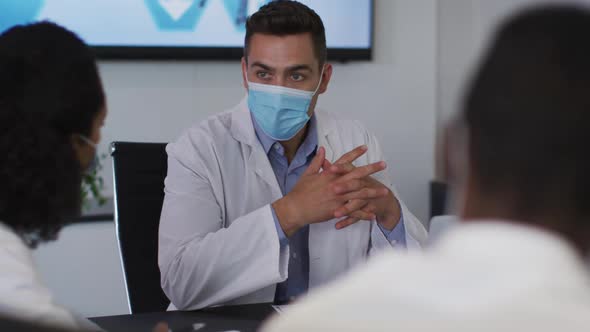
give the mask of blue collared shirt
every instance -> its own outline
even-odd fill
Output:
[[[289,164],[282,145],[264,133],[253,118],[253,124],[258,139],[268,157],[283,196],[291,191],[311,162],[315,155],[318,144],[317,126],[315,117],[312,117],[309,122],[308,133],[295,155],[294,159]],[[309,225],[301,228],[289,238],[287,238],[279,223],[274,210],[273,215],[281,247],[289,245],[290,256],[288,267],[288,279],[276,286],[275,303],[285,303],[306,292],[309,286]],[[387,238],[391,242],[395,241],[396,245],[406,247],[405,229],[402,216],[397,226],[390,231],[379,226]]]

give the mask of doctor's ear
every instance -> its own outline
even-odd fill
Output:
[[[324,64],[324,69],[321,84],[318,90],[318,93],[321,94],[325,93],[327,91],[330,80],[332,75],[333,69],[332,65],[328,63]]]
[[[248,89],[247,74],[248,72],[247,61],[245,57],[242,57],[241,60],[242,75],[243,85],[245,89]]]

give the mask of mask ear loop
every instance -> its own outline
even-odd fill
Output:
[[[94,148],[95,149],[97,148],[97,144],[87,137],[83,135],[79,134],[80,139],[90,146]]]
[[[315,96],[320,87],[323,80],[323,75],[325,68],[325,64],[322,68],[320,75],[320,80],[312,96]]]

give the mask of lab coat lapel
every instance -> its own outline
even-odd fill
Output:
[[[233,137],[238,141],[248,146],[249,152],[245,157],[247,161],[247,167],[253,171],[257,177],[266,183],[269,187],[272,194],[273,200],[279,199],[283,196],[275,175],[267,155],[266,155],[262,146],[258,140],[252,122],[251,114],[248,109],[246,96],[234,110],[231,115],[231,126],[230,131]]]
[[[316,109],[315,115],[317,123],[318,137],[318,147],[324,147],[326,151],[326,159],[331,162],[334,162],[338,156],[334,148],[330,143],[330,136],[334,129],[334,123],[325,115],[320,111]]]
[[[328,265],[329,260],[336,260],[340,257],[344,258],[347,253],[338,253],[339,257],[334,255],[331,241],[329,239],[334,224],[329,222],[310,224],[309,239],[309,258],[310,262],[309,281],[310,287],[314,287],[323,282],[326,275],[330,275]],[[330,142],[330,136],[333,131],[333,121],[320,111],[316,110],[315,114],[317,123],[318,137],[318,147],[324,147],[326,152],[326,159],[331,162],[335,161],[336,157],[340,151],[336,151]]]

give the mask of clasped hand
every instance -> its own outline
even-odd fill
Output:
[[[344,155],[332,165],[325,157],[325,149],[320,147],[310,165],[290,193],[272,204],[283,230],[288,237],[305,225],[322,222],[336,218],[343,218],[335,225],[338,230],[362,220],[377,220],[382,223],[385,228],[392,229],[399,219],[399,204],[391,192],[387,187],[370,176],[387,168],[385,162],[381,161],[359,167],[355,167],[351,164],[367,151],[366,146],[361,146]]]

